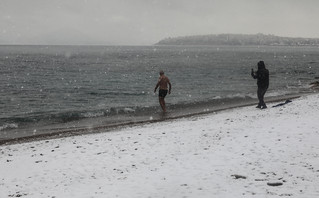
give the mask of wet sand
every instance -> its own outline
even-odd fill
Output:
[[[236,103],[222,100],[218,103],[213,105],[207,101],[207,103],[195,104],[189,106],[186,112],[185,108],[178,108],[170,109],[168,104],[168,113],[158,112],[148,116],[135,114],[129,117],[125,116],[119,116],[111,119],[107,117],[93,118],[89,118],[71,122],[47,125],[36,124],[33,126],[28,126],[27,128],[15,129],[7,131],[5,137],[4,137],[3,133],[0,139],[0,145],[5,144],[11,144],[48,139],[66,137],[85,134],[102,132],[115,130],[119,128],[141,125],[149,123],[160,122],[167,120],[172,120],[189,117],[208,114],[225,110],[253,105],[257,103],[257,99],[248,98],[237,102]],[[295,99],[307,94],[291,94],[291,95],[271,97],[265,99],[266,103],[283,102],[288,99]]]

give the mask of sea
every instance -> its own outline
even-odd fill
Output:
[[[130,125],[138,123],[159,121],[204,113],[237,106],[257,103],[256,88],[256,80],[250,76],[251,69],[257,70],[257,62],[263,60],[270,72],[270,85],[266,95],[266,101],[272,98],[284,98],[289,96],[317,92],[308,85],[319,79],[319,48],[315,46],[161,46],[157,45],[147,46],[7,46],[1,45],[0,53],[0,139],[4,140],[67,132],[85,131],[92,132],[110,127]],[[153,91],[159,76],[159,70],[163,70],[172,83],[172,93],[165,98],[168,111],[165,115],[159,106],[158,95]]]

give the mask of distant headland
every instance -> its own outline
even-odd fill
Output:
[[[319,38],[303,38],[283,37],[272,35],[267,35],[259,33],[260,34],[218,34],[187,36],[168,38],[162,40],[154,45],[237,45],[241,46],[248,45],[257,45],[280,46],[319,46]]]

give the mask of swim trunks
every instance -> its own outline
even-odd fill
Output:
[[[167,95],[168,91],[169,90],[160,89],[159,92],[159,97],[162,97],[163,98]]]

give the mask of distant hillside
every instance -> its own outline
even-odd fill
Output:
[[[167,38],[160,41],[155,45],[275,45],[296,46],[319,46],[319,39],[315,38],[301,38],[281,37],[273,35],[257,34],[252,35],[238,34],[220,34],[216,35],[210,35],[188,36],[171,38]]]

